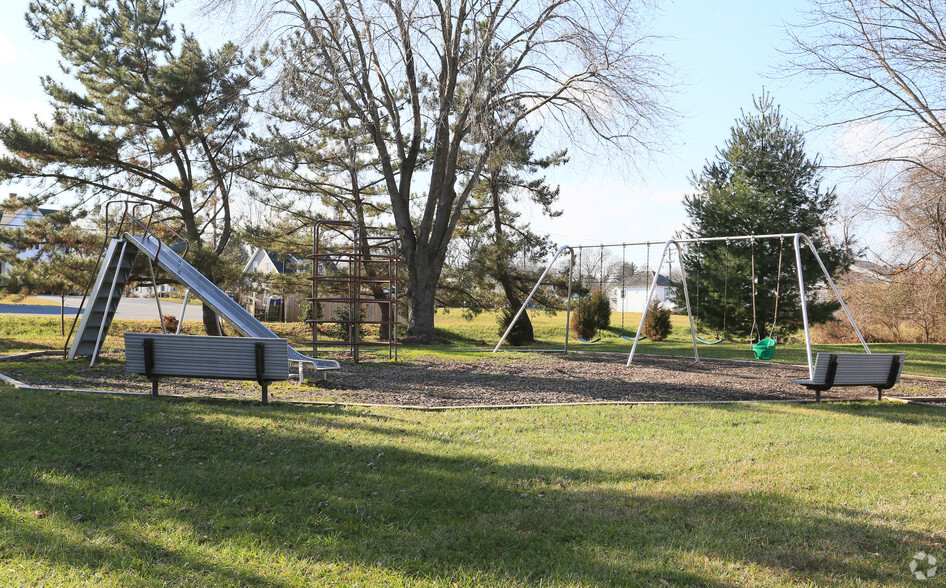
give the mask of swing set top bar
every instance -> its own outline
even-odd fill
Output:
[[[665,245],[670,242],[684,244],[705,242],[738,241],[762,240],[763,239],[792,239],[801,233],[783,233],[779,234],[749,235],[718,237],[710,237],[666,240],[596,244],[592,245],[565,245],[560,249],[571,249],[575,250],[590,249],[652,245]]]

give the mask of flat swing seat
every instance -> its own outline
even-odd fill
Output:
[[[701,343],[708,345],[715,345],[723,342],[726,340],[723,338],[721,338],[715,341],[710,341],[698,336],[696,336],[696,340]]]
[[[770,360],[773,358],[775,349],[777,342],[773,339],[769,338],[765,338],[754,344],[751,347],[756,359],[763,360]]]
[[[586,340],[582,338],[578,337],[575,338],[579,341],[579,342],[589,344],[598,342],[602,339],[599,337],[595,338],[591,340]]]
[[[625,335],[621,335],[621,338],[628,341],[633,342],[636,340],[642,340],[647,338],[646,336],[642,335],[638,338],[630,337]]]

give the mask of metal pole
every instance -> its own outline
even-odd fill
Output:
[[[832,289],[855,332],[866,353],[870,354],[871,352],[867,344],[855,322],[835,283],[829,274],[814,245],[809,237],[803,233],[799,235],[804,238],[823,272],[828,283]]]
[[[730,236],[724,237],[703,237],[683,239],[674,239],[675,243],[686,244],[705,242],[747,240],[754,239],[787,238],[793,238],[797,233],[781,233],[777,234],[753,235]],[[637,242],[611,243],[606,244],[584,245],[569,246],[572,248],[578,250],[587,248],[614,247],[641,246],[646,245],[661,245],[666,244],[666,241],[641,241]]]
[[[310,309],[310,314],[312,321],[312,353],[313,357],[318,357],[318,311],[319,307],[318,296],[319,260],[318,231],[318,223],[313,225],[312,232],[313,245],[312,252],[312,299]]]
[[[185,296],[181,310],[180,317],[176,331],[175,335],[180,335],[187,306],[191,290],[188,288],[185,292]]]
[[[687,280],[687,276],[683,259],[682,250],[678,242],[673,242],[677,249],[683,284],[683,288],[685,300],[690,327],[695,361],[699,362],[699,355],[693,317],[688,293]]]
[[[392,287],[394,291],[394,300],[391,304],[394,308],[393,317],[392,321],[394,324],[390,326],[395,330],[391,332],[394,336],[394,361],[397,361],[397,347],[398,349],[397,336],[398,320],[400,316],[400,310],[398,310],[398,291],[397,287],[398,281],[398,270],[401,257],[397,240],[394,243],[394,274],[391,279]]]
[[[632,349],[629,356],[626,364],[629,368],[632,364],[634,355],[642,333],[643,327],[647,318],[648,310],[656,289],[658,277],[668,253],[670,245],[676,242],[671,239],[666,242],[653,278],[643,310],[641,319],[635,339],[632,345]]]
[[[156,302],[159,317],[159,321],[162,329],[162,333],[167,334],[167,331],[163,319],[163,314],[157,289],[155,275],[152,260],[149,259],[149,269],[151,277],[152,287]]]
[[[568,285],[567,290],[566,315],[565,332],[565,338],[563,351],[567,356],[568,350],[568,346],[570,335],[570,319],[572,296],[573,267],[574,265],[574,249],[570,249],[569,266],[567,280]]]
[[[361,309],[362,272],[365,268],[363,266],[367,257],[361,247],[362,241],[362,235],[359,229],[356,227],[353,234],[354,238],[352,254],[352,262],[354,265],[354,280],[353,313],[351,319],[353,322],[351,328],[353,362],[358,363],[359,359],[360,342],[359,337],[362,324],[360,315]]]
[[[809,379],[814,379],[814,367],[812,357],[812,348],[807,309],[807,301],[804,282],[802,263],[800,253],[800,243],[801,233],[797,233],[793,239],[796,261],[799,290],[800,304],[802,315],[804,333],[806,348],[806,354],[809,371]]]
[[[551,261],[524,302],[506,330],[492,351],[493,353],[497,352],[499,348],[506,338],[534,295],[557,260],[566,249],[571,249],[571,247],[566,245],[559,248]],[[570,276],[569,274],[569,296],[570,294]]]

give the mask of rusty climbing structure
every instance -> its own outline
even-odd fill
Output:
[[[349,348],[354,361],[359,361],[359,349],[387,347],[389,358],[397,360],[399,312],[398,308],[399,286],[399,241],[396,235],[387,234],[379,229],[360,230],[355,223],[335,220],[319,220],[313,226],[313,251],[308,257],[311,261],[312,295],[308,298],[312,311],[307,321],[312,327],[312,352],[314,356],[329,349]],[[320,331],[332,331],[335,337],[320,336]]]

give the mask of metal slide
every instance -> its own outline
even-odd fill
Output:
[[[125,232],[120,240],[112,241],[132,245],[172,276],[180,284],[189,288],[195,294],[220,317],[224,319],[243,335],[248,337],[269,338],[280,338],[213,283],[166,245],[149,233],[141,237]],[[341,368],[336,360],[319,359],[306,356],[290,347],[289,352],[289,363],[298,365],[301,371],[302,363],[311,365],[317,370],[332,370]],[[81,332],[77,332],[77,340],[82,338],[85,334]],[[115,307],[109,307],[109,313],[114,313]],[[108,264],[103,264],[103,274]]]

